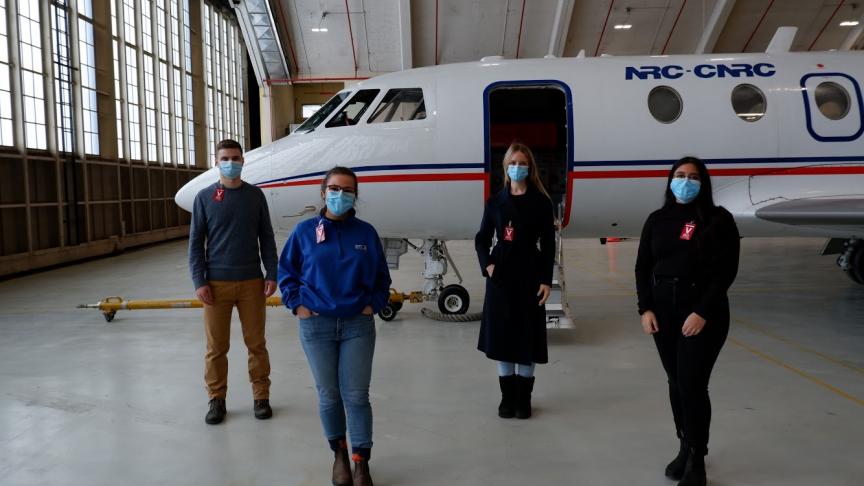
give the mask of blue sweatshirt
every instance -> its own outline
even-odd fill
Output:
[[[265,195],[261,189],[244,181],[239,188],[225,188],[221,198],[216,196],[217,189],[222,189],[221,184],[215,183],[201,190],[197,195],[194,202],[189,241],[189,265],[193,283],[196,289],[206,284],[210,280],[224,280],[235,281],[262,278],[261,266],[263,262],[266,273],[265,280],[276,280],[276,245]]]
[[[320,216],[303,221],[297,225],[284,246],[278,265],[278,283],[284,304],[296,314],[296,309],[301,305],[318,314],[331,317],[347,318],[358,314],[369,304],[376,313],[388,303],[391,280],[381,241],[375,229],[369,224],[355,217],[353,209],[345,220],[335,221]],[[318,224],[323,225],[324,241],[318,243]]]

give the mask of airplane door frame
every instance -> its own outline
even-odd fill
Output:
[[[800,81],[805,111],[806,126],[809,134],[816,140],[822,142],[843,142],[854,141],[858,139],[864,131],[864,100],[862,100],[862,93],[859,85],[855,78],[847,74],[838,72],[820,73],[805,74]],[[859,123],[858,129],[854,134],[847,136],[824,136],[817,133],[814,127],[811,109],[811,102],[815,105],[815,94],[812,95],[808,93],[807,82],[812,77],[831,78],[842,78],[850,82],[854,89],[854,93],[855,99],[850,99],[850,104],[854,103],[858,110]]]
[[[572,193],[573,182],[572,175],[575,157],[573,113],[572,102],[572,93],[568,84],[562,81],[553,79],[541,79],[537,80],[520,80],[498,81],[490,84],[484,89],[483,96],[484,131],[484,180],[485,196],[486,200],[490,195],[491,164],[490,115],[490,94],[494,89],[504,87],[544,87],[553,86],[561,89],[565,95],[566,127],[567,143],[565,154],[567,158],[566,165],[566,193],[564,197],[565,207],[561,224],[562,229],[569,224],[573,194]]]

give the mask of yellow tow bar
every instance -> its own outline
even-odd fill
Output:
[[[112,322],[118,310],[172,309],[202,308],[203,304],[198,299],[151,300],[126,300],[118,296],[110,296],[94,304],[82,304],[77,306],[77,308],[86,308],[99,309],[107,322]],[[275,295],[268,298],[266,301],[266,306],[276,307],[282,305],[281,298]]]
[[[112,322],[118,310],[174,309],[202,308],[203,304],[197,299],[147,300],[126,300],[119,296],[110,296],[94,304],[79,304],[77,308],[97,309],[101,311],[106,322]],[[421,303],[424,299],[422,292],[416,291],[406,294],[398,292],[394,289],[390,289],[389,304],[378,314],[383,320],[390,321],[394,319],[397,313],[402,307],[404,302]],[[282,305],[281,296],[275,295],[266,299],[266,306],[277,307]]]

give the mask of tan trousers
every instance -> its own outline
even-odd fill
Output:
[[[207,346],[205,358],[205,381],[210,398],[225,398],[227,391],[228,361],[227,356],[230,344],[230,327],[233,307],[237,307],[245,343],[248,350],[248,372],[255,400],[269,398],[270,374],[269,354],[266,348],[265,331],[266,312],[263,279],[255,279],[240,281],[210,281],[214,305],[204,305],[204,317]]]

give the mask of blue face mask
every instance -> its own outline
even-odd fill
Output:
[[[219,162],[220,174],[225,177],[229,179],[235,179],[240,177],[242,170],[242,163],[233,162],[229,160],[223,160]]]
[[[529,169],[527,166],[513,165],[508,165],[508,175],[511,180],[518,182],[525,180],[529,174]]]
[[[673,178],[670,184],[670,188],[677,201],[680,203],[687,204],[693,201],[699,194],[701,186],[701,182],[697,180],[693,180],[685,178]]]
[[[355,200],[355,194],[351,194],[341,191],[332,191],[328,190],[326,193],[326,205],[329,212],[336,216],[341,216],[353,208]]]

